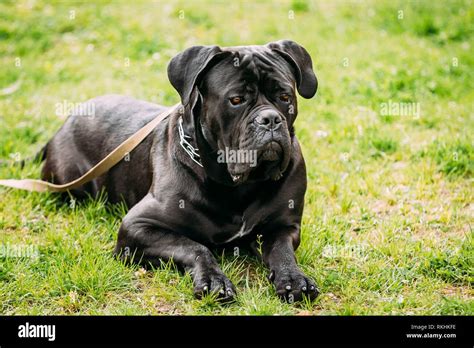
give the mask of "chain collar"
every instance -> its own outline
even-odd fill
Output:
[[[180,138],[180,145],[195,163],[196,163],[200,166],[203,167],[202,162],[201,164],[200,156],[198,153],[198,149],[193,147],[186,139],[187,138],[191,138],[190,136],[185,134],[184,132],[183,125],[182,126],[183,120],[181,115],[178,120],[178,130]]]

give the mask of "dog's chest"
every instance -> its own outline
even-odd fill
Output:
[[[242,224],[239,230],[232,236],[223,243],[228,243],[237,239],[241,238],[246,235],[251,233],[253,229],[254,226],[247,226],[247,222],[244,220],[242,220]]]
[[[225,225],[218,228],[213,231],[214,233],[210,236],[212,243],[217,244],[225,244],[233,242],[238,240],[250,234],[254,231],[255,223],[252,222],[251,219],[245,219],[245,216],[238,219],[237,223],[230,223]]]

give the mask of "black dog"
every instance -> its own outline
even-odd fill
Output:
[[[312,98],[317,91],[317,81],[308,52],[294,41],[280,41],[261,46],[249,46],[220,48],[216,46],[197,46],[189,48],[172,59],[168,67],[169,80],[181,96],[182,109],[171,114],[130,155],[129,161],[123,160],[106,174],[72,193],[77,196],[96,195],[104,188],[111,202],[124,200],[131,209],[122,221],[115,252],[123,258],[157,266],[161,259],[173,261],[192,275],[195,295],[199,297],[208,292],[216,293],[223,300],[233,299],[236,289],[219,267],[209,248],[238,244],[255,250],[257,235],[261,237],[263,260],[270,270],[270,279],[274,282],[278,295],[290,301],[302,299],[305,293],[310,299],[318,295],[315,283],[301,272],[297,265],[294,253],[300,242],[300,229],[306,186],[305,164],[293,127],[297,114],[296,88],[303,98]],[[79,177],[126,139],[166,108],[161,106],[123,96],[104,96],[88,101],[94,105],[94,117],[85,117],[72,114],[45,148],[46,162],[42,171],[42,178],[62,185]]]

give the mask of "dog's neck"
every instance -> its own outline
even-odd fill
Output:
[[[201,123],[202,115],[202,99],[198,97],[195,103],[186,105],[182,111],[177,121],[177,131],[179,138],[180,148],[185,154],[188,157],[199,166],[202,167],[204,172],[207,177],[220,184],[231,186],[234,184],[228,172],[226,164],[217,162],[217,145],[210,134],[210,131]]]
[[[193,134],[194,132],[189,133],[184,130],[183,121],[183,116],[179,116],[177,125],[179,137],[179,143],[182,148],[189,156],[195,163],[201,167],[203,167],[200,157],[198,148],[194,146],[191,142],[196,143],[189,134]],[[185,127],[188,128],[190,127]]]

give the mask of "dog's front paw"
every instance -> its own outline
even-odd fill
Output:
[[[231,281],[219,270],[207,269],[209,270],[201,271],[194,279],[194,294],[196,298],[201,299],[204,295],[208,294],[212,294],[217,295],[217,300],[220,302],[229,302],[233,301],[236,294],[235,288]]]
[[[314,281],[305,276],[300,270],[296,269],[294,270],[273,270],[270,272],[269,279],[274,283],[276,290],[278,296],[290,303],[302,300],[304,295],[311,300],[313,300],[318,296],[319,292]]]

